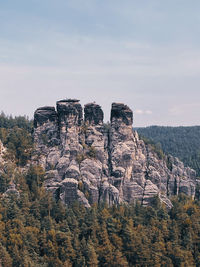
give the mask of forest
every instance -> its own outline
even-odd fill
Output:
[[[71,207],[66,207],[60,202],[56,203],[48,193],[43,190],[42,186],[36,186],[34,179],[38,171],[32,169],[27,178],[20,177],[20,199],[13,196],[1,199],[0,212],[0,256],[2,266],[53,266],[131,266],[200,266],[200,244],[199,240],[200,226],[200,215],[199,202],[189,199],[183,195],[173,199],[173,207],[169,212],[162,206],[156,197],[152,207],[143,207],[137,203],[129,206],[123,205],[108,207],[104,204],[87,209],[75,202]],[[39,177],[42,178],[41,172]]]
[[[146,138],[155,143],[157,147],[163,150],[165,154],[171,154],[171,155],[179,158],[185,165],[190,167],[196,170],[198,176],[200,176],[200,126],[182,127],[175,127],[153,126],[142,128],[136,128],[141,138]]]
[[[32,139],[32,122],[25,117],[8,117],[4,114],[0,115],[0,138],[7,149],[5,157],[8,163],[0,167],[4,169],[0,173],[0,266],[7,267],[53,267],[112,266],[116,267],[137,266],[189,266],[200,266],[200,201],[191,199],[182,194],[172,199],[173,209],[167,210],[165,206],[159,202],[158,196],[154,198],[151,207],[144,207],[137,202],[130,205],[121,205],[108,207],[104,202],[87,209],[75,201],[69,208],[53,198],[51,194],[45,191],[43,184],[45,178],[44,171],[40,166],[32,166],[29,162],[33,146]],[[4,193],[9,186],[13,176],[19,195],[15,193],[6,195]]]

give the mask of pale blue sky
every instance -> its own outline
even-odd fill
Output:
[[[134,111],[134,126],[163,125],[200,125],[200,19],[200,1],[194,0],[136,0],[39,0],[0,0],[0,107],[6,114],[21,115],[25,114],[32,118],[35,109],[40,106],[49,105],[54,105],[57,100],[65,98],[79,98],[83,105],[89,102],[95,101],[101,105],[105,114],[105,121],[109,120],[110,107],[112,102],[123,102],[129,105]]]

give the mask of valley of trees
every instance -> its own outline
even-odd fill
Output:
[[[43,186],[45,175],[44,170],[38,166],[26,165],[29,161],[33,145],[31,135],[33,123],[24,117],[7,117],[1,113],[0,120],[0,138],[7,148],[6,157],[8,161],[0,172],[0,266],[7,267],[84,267],[111,266],[115,267],[138,266],[146,267],[153,266],[171,266],[184,267],[200,266],[200,200],[192,200],[184,195],[180,195],[172,199],[173,208],[168,211],[155,196],[151,207],[143,207],[138,203],[108,207],[105,203],[95,205],[88,209],[75,202],[71,207],[64,206],[60,201],[56,202]],[[13,178],[20,196],[13,192],[7,195],[4,194]]]
[[[200,177],[200,126],[182,127],[175,127],[153,126],[143,128],[136,128],[141,138],[147,138],[153,142],[164,151],[164,153],[177,157],[186,165],[196,170],[198,176]]]

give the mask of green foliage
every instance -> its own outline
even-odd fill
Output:
[[[37,166],[31,165],[28,172],[27,171],[26,179],[27,185],[28,185],[31,192],[33,192],[33,190],[34,186],[41,187],[42,184],[44,180],[44,176],[45,172],[43,168],[39,166]]]
[[[200,176],[200,137],[199,139],[200,133],[200,126],[184,127],[172,127],[154,126],[150,126],[152,127],[140,128],[136,129],[141,136],[147,138],[152,142],[156,144],[160,144],[160,148],[161,147],[165,154],[171,154],[171,155],[179,158],[185,165],[190,167],[196,170],[198,176]]]
[[[13,118],[12,116],[7,116],[2,112],[1,111],[0,118],[0,128],[9,129],[13,129],[11,128],[17,127],[25,130],[31,133],[33,125],[33,121],[28,119],[28,117],[24,116],[17,116]],[[1,136],[0,138],[1,140]]]
[[[76,160],[78,162],[79,166],[80,164],[86,157],[84,153],[79,153],[78,155],[77,153]]]
[[[90,198],[90,194],[86,187],[85,186],[82,181],[79,181],[78,184],[78,189],[84,193],[85,197],[89,200]]]
[[[88,124],[87,123],[83,123],[83,124],[80,129],[80,130],[82,134],[86,134],[88,129]]]
[[[87,156],[90,158],[94,158],[95,160],[96,156],[96,151],[95,147],[91,145],[91,146],[88,147]]]
[[[141,137],[146,145],[149,145],[154,152],[156,153],[160,160],[161,159],[165,159],[165,155],[161,147],[161,144],[159,143],[156,144],[151,140],[143,136],[141,136]]]
[[[0,245],[0,266],[8,267],[12,267],[12,260],[8,252],[5,247],[1,244]]]
[[[3,170],[4,171],[0,172],[0,192],[2,193],[6,191],[14,175],[14,171],[16,166],[14,163],[8,162],[6,163],[2,166]]]
[[[104,132],[108,133],[110,131],[111,127],[111,126],[110,122],[105,123],[103,124],[104,128]]]
[[[78,189],[83,192],[84,188],[84,185],[82,181],[79,181],[78,184]]]
[[[24,166],[30,158],[31,157],[32,147],[32,138],[30,133],[29,133],[25,130],[18,128],[15,127],[8,135],[6,143],[6,145],[8,149],[8,153],[12,155],[14,155],[17,165]]]
[[[199,234],[200,230],[200,203],[182,195],[173,199],[173,208],[168,212],[156,196],[152,203],[152,207],[142,207],[138,202],[134,205],[123,205],[108,207],[104,204],[94,206],[88,209],[84,208],[81,204],[75,203],[70,207],[64,206],[61,202],[57,202],[52,198],[51,194],[46,192],[42,186],[43,176],[43,168],[31,166],[26,176],[19,176],[20,188],[20,198],[2,198],[0,202],[0,254],[1,264],[8,267],[23,266],[114,266],[118,267],[135,266],[200,266]],[[80,182],[79,189],[84,186]],[[35,183],[38,190],[33,189]]]
[[[29,159],[32,144],[31,133],[31,123],[25,118],[18,118],[6,117],[3,113],[0,117],[0,138],[8,149],[7,157],[13,157],[13,163],[5,164],[4,169],[0,176],[0,191],[4,192],[13,177],[20,193],[20,198],[14,195],[4,198],[0,195],[0,266],[11,267],[30,267],[35,266],[42,267],[56,266],[60,267],[97,266],[125,266],[200,266],[200,204],[199,200],[192,200],[184,195],[172,198],[173,208],[169,211],[160,203],[158,197],[153,198],[151,207],[143,207],[137,202],[132,205],[121,205],[108,207],[104,202],[87,209],[77,202],[68,207],[64,206],[60,201],[56,202],[43,186],[45,171],[39,166],[30,166],[26,174],[17,170],[18,165],[24,165]],[[85,145],[83,157],[77,158],[80,163],[86,156],[96,158],[96,152],[94,147]],[[159,151],[163,145],[154,146],[152,141],[147,141],[148,145],[151,145],[161,159],[164,155]],[[77,187],[87,195],[87,189],[81,181]],[[166,156],[168,168],[171,168],[170,161]]]
[[[78,153],[76,157],[76,160],[80,166],[81,162],[87,158],[92,158],[96,159],[96,151],[95,147],[91,145],[92,146],[85,145],[87,144],[82,144],[83,148],[84,149],[82,153]]]
[[[7,152],[5,156],[8,159],[15,161],[18,166],[24,166],[27,162],[30,159],[33,145],[32,136],[31,137],[32,127],[32,121],[29,121],[28,118],[20,116],[18,117],[13,118],[12,116],[8,117],[3,113],[1,113],[0,118],[0,139],[6,147],[7,148]]]

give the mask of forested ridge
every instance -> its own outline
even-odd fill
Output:
[[[137,204],[128,206],[125,205],[108,207],[106,205],[96,206],[87,209],[75,202],[70,208],[64,207],[60,202],[56,203],[48,193],[44,192],[42,187],[35,187],[30,190],[31,186],[27,185],[26,178],[21,177],[21,186],[20,198],[11,197],[2,199],[0,207],[0,255],[2,266],[107,266],[200,266],[200,245],[199,241],[200,225],[200,217],[199,202],[190,200],[184,196],[180,196],[172,201],[174,206],[169,212],[155,199],[154,207],[143,207]],[[32,179],[36,170],[32,170],[31,177]]]
[[[104,203],[100,205],[94,205],[88,209],[76,202],[70,207],[64,206],[60,201],[56,202],[43,186],[45,175],[44,170],[38,166],[32,166],[29,161],[33,145],[31,136],[32,122],[24,117],[7,117],[3,113],[0,117],[0,138],[7,149],[5,157],[8,163],[3,166],[5,172],[0,172],[0,266],[24,267],[47,266],[51,267],[72,266],[150,266],[200,266],[200,200],[192,200],[184,195],[180,195],[172,199],[173,207],[170,211],[159,202],[159,198],[155,197],[151,207],[142,207],[138,202],[130,205],[121,205],[109,207]],[[4,193],[12,180],[13,176],[19,195],[14,193],[6,195]]]
[[[179,158],[185,165],[190,167],[196,170],[198,176],[200,176],[200,126],[182,127],[175,127],[153,126],[142,128],[136,128],[142,139],[143,138],[147,138],[154,142],[159,147],[167,154],[171,154],[171,155]]]

